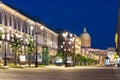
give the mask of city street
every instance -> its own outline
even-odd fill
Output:
[[[49,67],[50,66],[43,68],[22,68],[24,69],[18,68],[2,69],[0,69],[0,80],[119,80],[120,68],[104,67],[73,67],[75,68],[71,67],[72,68],[58,67],[51,66]]]

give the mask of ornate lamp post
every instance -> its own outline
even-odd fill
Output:
[[[3,47],[5,47],[4,52],[5,50],[4,57],[4,66],[8,65],[7,64],[6,60],[7,62],[7,60],[6,47],[7,38],[8,30],[6,29],[4,29],[4,34],[5,38],[4,36],[4,42],[5,46]]]
[[[75,44],[76,40],[75,36],[73,36],[73,40],[74,44],[73,42],[73,48],[72,46],[73,50],[73,68],[75,65]]]
[[[37,28],[34,28],[34,33],[36,36],[35,35],[36,41],[36,45],[35,43],[36,47],[35,53],[36,51],[35,58],[35,67],[38,67],[38,52],[37,47],[38,49],[38,43],[37,38],[38,40],[38,35],[42,32],[43,28],[42,24],[41,26],[37,25],[39,26],[34,26]],[[33,29],[33,28],[32,27],[32,29]]]

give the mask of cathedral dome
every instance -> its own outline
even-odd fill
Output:
[[[84,30],[82,34],[81,33],[80,38],[90,38],[89,32],[88,34],[85,27]]]
[[[84,26],[84,31],[83,32],[80,36],[81,42],[81,47],[91,47],[91,38],[89,34],[89,32],[88,34],[85,27]]]

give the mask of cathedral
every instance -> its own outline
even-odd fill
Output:
[[[89,34],[86,29],[86,28],[85,26],[83,32],[80,36],[81,42],[81,47],[84,48],[90,48],[91,46],[91,38]]]

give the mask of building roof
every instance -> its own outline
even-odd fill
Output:
[[[84,28],[84,31],[83,32],[80,36],[80,38],[84,38],[82,37],[86,38],[90,38],[89,32],[88,34],[85,26]]]
[[[31,21],[37,22],[42,25],[51,30],[53,30],[51,31],[57,34],[54,29],[50,27],[43,22],[42,21],[38,16],[34,16],[27,12],[22,10],[23,9],[18,8],[7,3],[3,1],[0,1],[0,3],[1,3],[6,6],[14,10],[25,17],[29,18]]]

